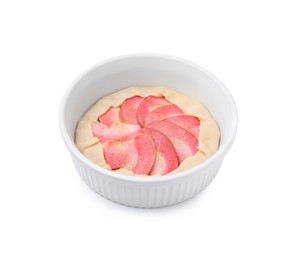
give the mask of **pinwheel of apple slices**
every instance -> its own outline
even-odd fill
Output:
[[[90,160],[102,167],[120,173],[139,176],[160,176],[180,172],[193,167],[201,163],[211,156],[218,148],[220,136],[220,131],[215,121],[205,106],[200,102],[177,91],[163,87],[130,87],[104,97],[91,107],[79,122],[76,131],[76,144],[79,150]]]

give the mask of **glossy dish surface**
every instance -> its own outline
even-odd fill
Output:
[[[71,155],[78,173],[87,185],[102,196],[118,203],[129,206],[147,208],[163,207],[176,204],[192,197],[205,188],[215,177],[225,156],[232,145],[235,137],[238,123],[238,117],[235,103],[230,93],[220,80],[204,69],[188,61],[175,57],[156,54],[136,54],[114,58],[94,66],[77,78],[65,94],[60,107],[59,118],[60,129],[64,141]],[[219,148],[211,157],[196,167],[184,171],[179,174],[169,175],[153,178],[139,177],[116,174],[95,164],[86,158],[78,149],[75,144],[75,130],[78,122],[89,108],[94,104],[97,99],[130,86],[163,86],[173,88],[204,103],[219,125],[221,136]]]

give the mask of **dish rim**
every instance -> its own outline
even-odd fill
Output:
[[[238,114],[235,102],[231,94],[225,85],[213,74],[202,67],[188,60],[174,56],[164,54],[146,53],[138,53],[132,54],[122,55],[107,59],[92,66],[87,69],[82,73],[73,81],[65,92],[60,103],[59,114],[59,126],[62,137],[69,151],[73,154],[86,165],[93,169],[95,175],[96,172],[105,176],[124,181],[136,183],[157,183],[173,181],[184,178],[190,175],[194,175],[223,158],[232,146],[236,135],[238,123]],[[75,85],[86,75],[97,68],[109,63],[124,59],[133,58],[141,58],[144,57],[159,58],[184,63],[200,71],[204,74],[212,79],[221,89],[226,95],[232,109],[233,116],[233,120],[228,138],[219,147],[217,151],[209,158],[199,165],[179,173],[170,175],[145,177],[141,176],[133,176],[122,174],[118,174],[112,171],[103,168],[92,162],[83,155],[77,148],[74,141],[70,137],[66,129],[64,121],[65,117],[65,113],[64,113],[66,104],[69,99],[70,94],[74,89]]]

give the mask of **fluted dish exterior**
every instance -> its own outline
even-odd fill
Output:
[[[219,161],[207,168],[198,172],[193,175],[189,175],[176,181],[169,181],[165,183],[156,183],[155,185],[151,183],[146,183],[142,181],[132,183],[118,180],[109,176],[99,174],[93,169],[81,161],[72,154],[72,158],[76,169],[83,181],[93,190],[102,196],[112,201],[128,206],[146,208],[155,208],[173,205],[184,201],[194,196],[207,187],[216,175],[222,162]]]
[[[173,205],[191,198],[208,186],[217,174],[223,160],[230,149],[235,138],[238,122],[238,117],[235,103],[230,93],[220,80],[204,69],[188,61],[175,57],[157,54],[135,54],[115,58],[96,65],[79,76],[65,94],[59,110],[59,124],[63,139],[72,157],[76,169],[83,181],[93,190],[102,196],[112,201],[128,206],[146,208],[155,208]],[[219,125],[221,136],[219,148],[215,154],[198,166],[180,173],[156,177],[139,177],[122,175],[102,168],[85,158],[76,147],[74,140],[76,125],[86,111],[99,99],[106,95],[130,86],[162,86],[172,88],[199,100],[205,104]]]

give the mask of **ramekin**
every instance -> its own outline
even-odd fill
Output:
[[[64,96],[60,106],[59,115],[60,130],[64,141],[70,153],[76,169],[82,179],[89,187],[102,196],[112,201],[128,206],[146,208],[157,208],[177,204],[190,198],[202,191],[215,177],[225,156],[232,145],[235,138],[238,122],[237,108],[231,95],[223,83],[210,73],[201,67],[181,58],[157,54],[135,54],[113,58],[96,65],[86,71],[75,80]],[[221,133],[221,138],[218,151],[203,163],[191,169],[174,175],[158,177],[137,177],[118,174],[100,167],[87,159],[77,148],[74,141],[76,125],[83,115],[99,98],[129,86],[165,86],[175,89],[204,103],[218,123]]]

